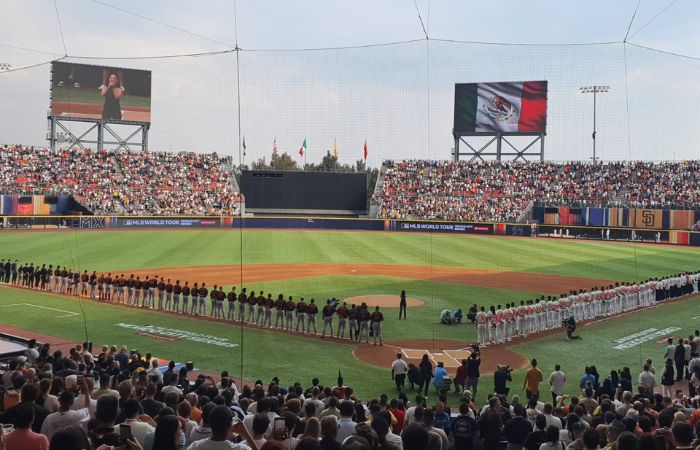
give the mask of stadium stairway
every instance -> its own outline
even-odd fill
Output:
[[[380,170],[375,186],[375,188],[372,194],[370,202],[370,208],[369,212],[368,217],[373,218],[377,218],[380,206],[379,204],[373,202],[372,200],[378,195],[382,192],[383,186],[385,179],[383,171]]]

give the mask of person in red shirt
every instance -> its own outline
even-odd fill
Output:
[[[6,435],[0,436],[0,448],[4,449],[41,450],[49,450],[49,442],[47,436],[32,431],[31,426],[34,420],[34,409],[30,401],[21,404],[17,406],[15,422],[15,430]]]

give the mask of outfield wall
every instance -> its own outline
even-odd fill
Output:
[[[560,239],[576,239],[655,243],[700,246],[700,232],[673,230],[653,230],[641,228],[622,228],[569,225],[490,223],[473,223],[438,221],[366,219],[315,217],[170,217],[159,216],[145,217],[91,216],[0,216],[1,230],[92,230],[165,229],[278,230],[282,229],[293,230],[367,231],[433,233],[510,236],[517,237],[546,237]]]

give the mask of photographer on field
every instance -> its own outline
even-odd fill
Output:
[[[573,340],[577,339],[581,339],[581,336],[572,334],[575,332],[576,328],[576,322],[573,316],[571,316],[566,319],[564,319],[563,324],[566,328],[567,337]]]
[[[500,395],[508,396],[510,388],[506,384],[512,380],[512,370],[509,365],[505,365],[499,364],[493,376],[494,378],[494,392]]]

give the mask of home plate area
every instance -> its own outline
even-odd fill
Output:
[[[442,362],[447,369],[455,369],[461,365],[461,360],[470,357],[471,351],[466,349],[456,350],[444,350],[441,352],[433,352],[426,350],[401,348],[402,353],[407,362],[418,364],[422,358],[424,354],[428,354],[429,357],[434,366],[439,362]]]

